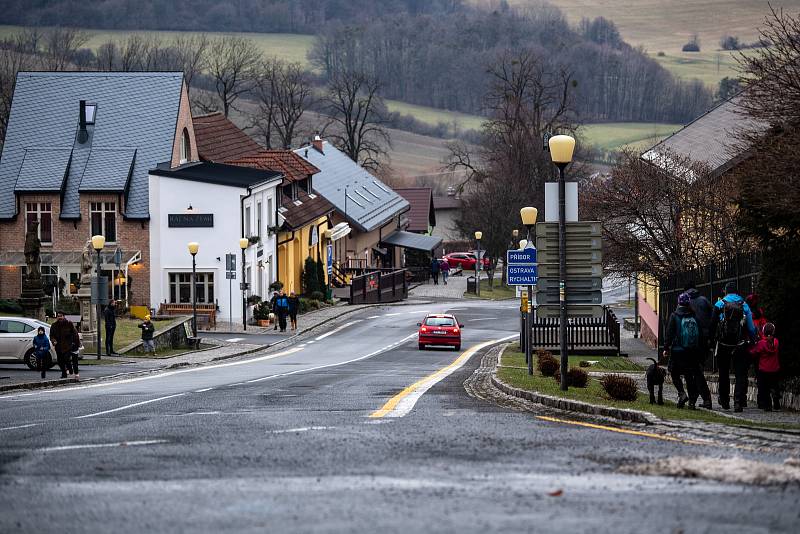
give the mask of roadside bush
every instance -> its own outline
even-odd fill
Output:
[[[0,302],[0,313],[7,313],[20,314],[24,312],[21,306],[17,301],[8,299],[2,299]]]
[[[559,369],[559,362],[550,351],[537,351],[536,355],[537,361],[537,368],[543,376],[553,376],[555,372]]]
[[[569,387],[587,388],[589,374],[583,369],[575,367],[568,368],[567,377],[567,383]],[[560,369],[557,369],[554,374],[553,377],[559,384],[561,380]]]
[[[319,300],[306,298],[301,296],[300,300],[299,313],[302,314],[311,311],[319,309],[321,306]]]
[[[59,299],[57,303],[58,310],[66,314],[72,314],[72,315],[80,313],[80,303],[78,298],[72,297],[64,297]]]
[[[631,378],[623,375],[615,374],[606,374],[599,380],[605,392],[614,400],[635,401],[638,395],[638,389],[635,381]]]
[[[591,365],[592,364],[588,361],[582,360],[579,363],[579,367],[584,368],[590,367]]]
[[[311,295],[311,299],[319,301],[323,301],[325,299],[325,295],[323,292],[319,291],[314,291]]]

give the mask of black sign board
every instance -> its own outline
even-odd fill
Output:
[[[168,226],[174,228],[192,228],[196,227],[203,228],[210,228],[214,226],[214,218],[213,214],[168,214]]]

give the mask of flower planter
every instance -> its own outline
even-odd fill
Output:
[[[266,327],[270,325],[270,320],[266,319],[268,320],[258,320],[257,322],[259,327]]]

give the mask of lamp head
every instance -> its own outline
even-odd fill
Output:
[[[549,141],[550,152],[553,163],[564,165],[571,163],[575,145],[575,140],[573,137],[566,135],[557,135],[550,138]]]
[[[536,222],[538,215],[538,209],[534,207],[524,207],[520,209],[520,214],[523,224],[527,227],[533,226]]]
[[[91,237],[92,247],[98,252],[104,248],[105,242],[105,237],[102,235],[95,235]]]
[[[527,239],[523,239],[519,241],[519,249],[524,249],[527,245],[528,242]]]
[[[188,242],[188,247],[189,253],[193,256],[194,256],[198,253],[199,249],[199,243],[195,242],[190,242],[189,244]]]
[[[240,238],[239,243],[240,248],[243,250],[247,249],[247,248],[249,244],[249,240],[246,238]]]
[[[519,231],[517,229],[513,229],[512,232],[512,236],[515,238],[517,238],[519,234]]]
[[[482,237],[482,232],[480,231],[476,231],[474,235],[476,240],[480,240]]]

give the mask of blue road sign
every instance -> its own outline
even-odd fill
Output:
[[[508,250],[507,252],[506,265],[533,265],[537,263],[537,249],[533,247],[517,250]]]
[[[537,251],[535,247],[530,246],[520,250],[508,250],[506,258],[507,280],[507,285],[520,285],[525,286],[537,284],[538,280]]]

